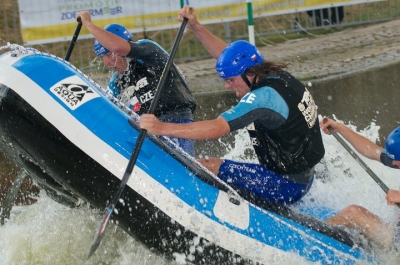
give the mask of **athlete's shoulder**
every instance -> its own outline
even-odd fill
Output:
[[[153,46],[159,50],[160,50],[165,53],[168,54],[168,52],[158,43],[152,40],[148,39],[140,39],[142,40],[138,40],[137,43],[141,45],[149,45]]]
[[[265,98],[269,98],[275,95],[280,95],[277,90],[270,86],[266,85],[264,86],[262,86],[256,89],[252,90],[247,94],[252,94],[256,96],[261,100]]]

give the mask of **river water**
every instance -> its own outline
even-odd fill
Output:
[[[83,205],[77,208],[69,208],[55,202],[42,192],[39,197],[37,203],[29,206],[17,206],[13,208],[10,219],[0,229],[0,265],[45,264],[113,264],[117,265],[132,264],[184,264],[184,255],[177,254],[175,260],[168,261],[149,250],[129,236],[114,224],[110,224],[101,245],[94,255],[87,261],[87,257],[91,243],[103,216],[102,212],[95,211]],[[304,200],[306,204],[310,201],[327,206],[335,210],[339,210],[350,204],[358,204],[363,206],[382,217],[386,221],[395,225],[399,211],[397,207],[386,206],[384,192],[337,141],[334,137],[324,135],[324,141],[326,149],[326,156],[316,169],[318,177],[309,193]],[[228,158],[252,160],[251,149],[245,132],[241,131],[233,136],[236,142],[235,147],[228,147],[224,156]],[[390,188],[399,188],[398,172],[373,161],[363,159],[367,164],[381,179]],[[400,260],[400,254],[396,252],[381,252],[377,249],[376,258],[376,264],[398,265]],[[351,127],[374,141],[378,138],[380,127],[373,122],[368,127],[364,128]],[[310,263],[296,259],[292,263],[303,264]],[[279,262],[279,256],[276,256],[276,264],[288,264]],[[243,157],[243,149],[247,152],[247,157]],[[1,172],[2,177],[8,172]]]

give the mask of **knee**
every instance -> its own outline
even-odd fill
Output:
[[[208,169],[216,175],[218,174],[219,170],[220,167],[223,161],[224,160],[222,160],[218,158],[202,158],[197,161],[199,162]]]
[[[341,211],[345,216],[350,216],[359,215],[361,213],[366,211],[367,210],[363,207],[358,205],[349,205]]]

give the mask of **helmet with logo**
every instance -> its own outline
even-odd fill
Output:
[[[399,126],[389,134],[386,140],[386,150],[390,158],[391,158],[397,161],[400,161],[400,126]]]
[[[131,40],[132,40],[133,37],[131,33],[123,26],[119,24],[110,24],[106,26],[105,25],[104,29],[109,32],[114,34],[128,41]],[[105,54],[109,52],[109,50],[107,49],[96,40],[95,39],[94,46],[94,50],[97,56],[102,56]]]
[[[221,78],[228,78],[242,75],[247,69],[247,68],[258,65],[262,63],[264,59],[262,55],[256,47],[256,46],[248,42],[243,40],[239,40],[232,43],[226,47],[219,57],[216,64],[216,70],[218,74]]]

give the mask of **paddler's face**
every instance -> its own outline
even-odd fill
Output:
[[[241,76],[235,76],[237,77],[233,77],[224,79],[224,87],[227,89],[235,92],[237,97],[241,99],[243,97],[249,92],[250,92],[250,89]]]
[[[105,65],[112,70],[122,74],[126,70],[127,66],[127,62],[124,57],[120,56],[117,55],[111,52],[108,52],[102,56],[104,65]]]

